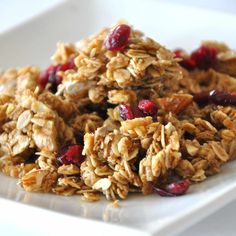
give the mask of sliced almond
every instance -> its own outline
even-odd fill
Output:
[[[181,112],[191,103],[193,98],[191,95],[187,94],[174,94],[169,97],[158,98],[157,101],[157,102],[159,106],[160,107],[166,111],[167,111],[171,112],[175,114]]]

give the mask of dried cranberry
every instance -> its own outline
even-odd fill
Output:
[[[209,101],[209,92],[207,91],[208,92],[204,92],[196,94],[193,96],[193,100],[200,105],[207,104]]]
[[[50,83],[51,84],[50,89],[52,92],[56,92],[57,90],[57,86],[61,83],[62,79],[60,75],[59,77],[58,73],[57,75],[58,69],[59,66],[55,66],[54,69],[55,70],[51,72],[48,77],[48,83]]]
[[[47,70],[43,71],[42,71],[39,76],[38,80],[38,84],[43,90],[45,88],[48,82],[48,79],[49,75],[47,71]]]
[[[236,95],[235,93],[231,93],[223,91],[215,90],[213,90],[209,92],[210,101],[213,103],[214,103],[218,105],[236,105]]]
[[[188,189],[190,185],[191,184],[189,180],[185,179],[187,180],[182,180],[175,182],[169,184],[163,188],[158,187],[160,186],[155,186],[154,184],[153,188],[154,192],[158,193],[161,196],[165,196],[170,197],[179,196],[185,194]]]
[[[119,107],[120,115],[123,120],[127,120],[128,118],[128,120],[136,118],[134,116],[134,114],[132,108],[127,104],[123,104],[125,103],[119,105]]]
[[[157,107],[155,103],[147,99],[142,99],[144,100],[140,100],[138,104],[138,107],[144,114],[152,116],[156,116],[157,114]]]
[[[47,83],[51,83],[52,88],[53,87],[57,86],[57,84],[59,81],[57,82],[58,79],[56,79],[57,75],[56,76],[58,66],[50,65],[46,70],[41,72],[40,77],[39,75],[38,83],[41,87],[42,88],[44,89],[47,84]]]
[[[57,69],[59,71],[66,71],[72,69],[76,68],[75,67],[74,60],[73,58],[69,60],[66,62],[67,63],[61,64],[59,65]]]
[[[158,194],[163,197],[174,197],[175,195],[166,191],[166,190],[156,186],[153,186],[153,188],[154,192]]]
[[[148,116],[152,116],[154,119],[157,114],[157,106],[151,101],[147,99],[144,99],[139,101],[138,105],[131,106],[123,103],[119,105],[119,109],[121,118],[124,120],[138,118]]]
[[[195,69],[196,65],[195,61],[186,54],[186,52],[181,49],[177,49],[173,52],[175,53],[176,57],[181,58],[183,58],[181,59],[183,60],[178,63],[183,67],[188,70],[192,70]]]
[[[196,64],[194,60],[190,58],[185,58],[187,59],[183,59],[183,60],[179,62],[180,65],[188,70],[192,70],[196,68]]]
[[[216,62],[217,49],[209,47],[202,45],[204,46],[202,46],[193,52],[192,53],[190,58],[196,63],[196,67],[200,69],[206,70],[214,66]]]
[[[57,66],[51,64],[51,66],[50,64],[46,70],[47,73],[49,74],[55,71],[55,67]]]
[[[123,49],[128,43],[129,38],[131,33],[131,29],[130,26],[124,24],[120,24],[122,25],[119,25],[110,32],[105,40],[104,44],[107,49],[111,51],[119,51]]]
[[[57,90],[57,86],[61,83],[62,79],[57,73],[57,72],[61,71],[65,71],[70,69],[74,69],[75,68],[74,59],[70,59],[68,62],[54,66],[55,65],[50,65],[45,71],[41,72],[40,77],[39,75],[38,83],[40,86],[40,87],[44,89],[48,82],[49,83],[51,84],[50,89],[52,92],[56,92]]]
[[[175,57],[179,58],[183,58],[183,56],[185,53],[185,51],[181,49],[175,49],[174,51]]]
[[[201,105],[207,103],[213,103],[217,105],[236,105],[236,93],[232,93],[224,91],[216,90],[212,90],[208,92],[204,92],[197,94],[196,93],[193,97],[194,101]]]
[[[55,67],[54,65],[50,65],[46,70],[41,72],[38,79],[38,83],[40,87],[44,89],[46,85],[48,82],[49,77],[51,73],[54,73]]]
[[[182,180],[175,182],[172,183],[168,185],[167,184],[166,191],[172,194],[176,195],[176,196],[185,194],[189,187],[191,183],[190,182],[187,178],[186,180]]]
[[[64,164],[66,165],[71,164],[80,165],[83,161],[82,152],[83,148],[82,146],[78,144],[73,144],[75,145],[67,145],[61,148],[61,150],[57,153],[56,158],[60,164]]]
[[[132,105],[132,110],[135,118],[139,118],[147,116],[147,115],[142,112],[138,107],[137,105],[133,106]]]

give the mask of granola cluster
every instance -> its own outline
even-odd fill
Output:
[[[204,42],[201,48],[190,55],[179,50],[174,53],[153,40],[126,25],[125,40],[119,41],[117,48],[114,43],[122,39],[122,25],[119,25],[119,34],[114,36],[113,29],[105,29],[96,35],[80,42],[76,45],[59,42],[56,51],[52,58],[53,63],[45,72],[33,66],[3,71],[0,75],[0,169],[4,174],[20,179],[20,184],[26,191],[47,192],[68,196],[75,194],[82,195],[83,199],[90,201],[97,201],[103,193],[108,200],[125,199],[130,192],[140,192],[147,194],[154,192],[153,186],[163,187],[177,180],[188,180],[192,183],[199,182],[219,172],[222,165],[236,157],[236,53],[224,44],[212,41]],[[210,100],[213,91],[222,91],[217,98]],[[200,99],[196,100],[196,94],[200,95]]]

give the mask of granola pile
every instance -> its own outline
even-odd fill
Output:
[[[98,200],[103,192],[108,200],[125,199],[130,192],[141,192],[145,194],[156,192],[163,196],[174,196],[184,194],[191,183],[199,182],[219,172],[222,165],[236,157],[236,53],[224,44],[213,41],[206,41],[195,51],[189,54],[181,50],[171,51],[127,25],[121,24],[109,29],[105,29],[96,35],[82,41],[78,44],[58,43],[56,53],[52,56],[53,64],[43,71],[34,66],[5,70],[0,75],[0,170],[7,175],[19,178],[20,184],[26,191],[47,192],[68,196],[79,193],[86,200],[93,201]]]

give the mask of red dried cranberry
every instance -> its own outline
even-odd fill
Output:
[[[138,107],[144,114],[152,116],[156,116],[157,114],[157,107],[155,103],[147,99],[142,99],[144,100],[140,100],[138,104]]]
[[[207,91],[208,92],[204,92],[196,94],[193,96],[193,100],[200,105],[207,104],[209,101],[209,92]]]
[[[48,79],[48,83],[50,83],[51,84],[50,89],[52,92],[56,92],[57,90],[57,86],[61,83],[62,79],[61,76],[60,76],[57,74],[58,70],[58,66],[55,66],[55,67],[54,71],[49,74]]]
[[[136,106],[132,106],[132,110],[135,118],[139,118],[144,117],[147,115],[143,113],[138,107],[139,106],[134,105]]]
[[[64,164],[66,165],[70,164],[74,164],[79,166],[83,161],[82,152],[83,148],[82,146],[78,144],[73,144],[75,145],[67,145],[61,148],[61,149],[56,156],[56,158],[60,164]]]
[[[170,197],[179,196],[185,194],[188,189],[190,185],[191,184],[189,180],[185,179],[187,180],[182,180],[175,182],[169,184],[163,188],[161,188],[157,186],[154,185],[153,188],[154,192],[158,193],[161,196],[165,196]]]
[[[174,52],[176,56],[176,57],[181,58],[183,58],[181,59],[183,60],[178,63],[183,67],[188,70],[191,70],[195,69],[196,65],[195,61],[193,59],[188,56],[187,55],[182,49],[176,49]]]
[[[57,70],[60,71],[68,71],[66,70],[74,69],[75,68],[74,59],[73,58],[71,59],[67,62],[58,66]]]
[[[40,77],[39,75],[38,83],[41,87],[42,88],[44,89],[47,84],[47,83],[51,83],[51,87],[56,87],[54,86],[58,87],[57,86],[60,82],[60,81],[57,77],[56,73],[57,73],[58,66],[50,65],[46,70],[41,72]]]
[[[185,194],[189,187],[191,183],[190,182],[187,178],[186,180],[182,180],[175,182],[172,183],[168,185],[167,184],[166,191],[172,194],[176,195],[176,196]]]
[[[105,40],[104,44],[107,49],[111,51],[121,51],[128,43],[129,38],[131,33],[131,29],[130,26],[124,24],[120,24],[122,25],[119,25],[110,32]]]
[[[175,57],[179,58],[183,58],[184,53],[185,54],[184,50],[180,49],[175,49],[174,51]]]
[[[46,85],[48,82],[49,77],[52,72],[53,74],[55,70],[55,66],[54,65],[50,65],[46,70],[41,72],[38,79],[38,83],[40,87],[44,89]]]
[[[214,48],[209,47],[202,45],[204,46],[202,46],[193,52],[192,53],[190,58],[196,63],[197,68],[201,69],[206,70],[210,68],[215,65],[216,61],[217,50]]]
[[[156,186],[153,186],[153,188],[154,192],[158,194],[163,197],[174,197],[175,195],[166,191],[166,190]]]
[[[47,70],[43,71],[42,71],[39,76],[38,81],[39,86],[43,89],[45,88],[48,82],[48,79],[49,75],[47,71]]]
[[[179,62],[180,65],[188,70],[192,70],[196,68],[196,64],[195,61],[190,58],[185,58],[187,59],[183,59],[183,60]]]
[[[232,105],[236,106],[236,93],[232,92],[232,93],[224,91],[216,90],[212,90],[208,92],[204,92],[197,94],[196,93],[193,97],[194,101],[201,105],[207,103],[213,103],[217,105]]]
[[[40,77],[39,75],[38,83],[43,90],[47,84],[48,83],[52,84],[51,85],[50,89],[52,92],[56,92],[57,90],[57,86],[61,83],[62,79],[57,73],[57,72],[61,71],[65,71],[70,69],[74,69],[75,68],[74,59],[70,59],[68,62],[54,66],[55,65],[50,65],[45,71],[41,72]]]
[[[123,103],[124,104],[120,104],[119,107],[120,115],[123,120],[127,120],[128,118],[128,120],[136,118],[134,116],[134,115],[133,111],[131,107],[131,106],[128,105]]]
[[[236,105],[236,95],[235,93],[231,93],[223,91],[215,90],[213,90],[209,92],[209,97],[211,102],[216,104],[219,105]]]

